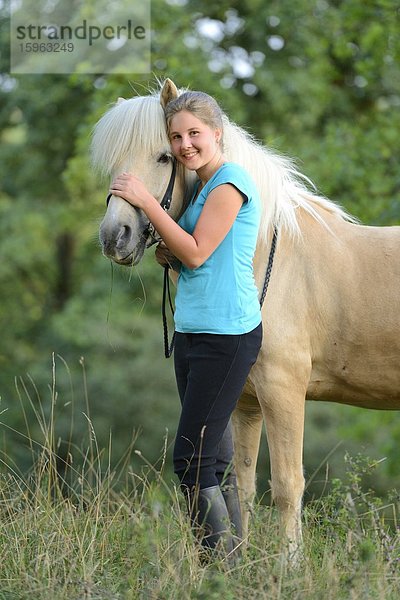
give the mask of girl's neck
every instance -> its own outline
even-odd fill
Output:
[[[218,155],[213,157],[210,162],[205,165],[196,171],[197,174],[201,182],[200,184],[200,188],[204,186],[207,182],[215,173],[226,161],[226,159],[220,151]]]

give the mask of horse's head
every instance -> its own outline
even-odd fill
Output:
[[[160,94],[133,98],[128,100],[120,99],[100,120],[95,127],[92,145],[93,163],[113,178],[122,171],[131,172],[143,181],[152,195],[161,202],[172,179],[173,159],[167,134],[163,107],[179,93],[171,80],[166,80]],[[156,241],[146,215],[141,211],[117,196],[110,196],[107,209],[100,226],[100,241],[105,256],[122,265],[134,265],[140,261],[146,248],[150,246]],[[178,164],[174,181],[171,206],[168,211],[172,218],[177,219],[182,209],[185,191],[185,175],[183,167]]]

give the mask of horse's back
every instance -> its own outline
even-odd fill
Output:
[[[326,215],[329,230],[308,215],[302,215],[300,222],[303,236],[297,241],[282,240],[281,253],[277,252],[274,276],[267,301],[270,310],[264,310],[266,336],[270,343],[271,352],[268,358],[270,368],[281,368],[283,360],[289,362],[288,370],[298,367],[304,374],[307,361],[310,365],[307,399],[333,401],[373,408],[395,409],[400,407],[400,227],[367,227],[346,222],[333,216]]]

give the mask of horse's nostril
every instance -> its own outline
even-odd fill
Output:
[[[123,236],[125,240],[131,236],[131,228],[129,226],[125,225],[124,225],[122,229],[123,229]]]
[[[116,238],[116,247],[120,247],[124,245],[130,240],[132,233],[132,231],[130,227],[126,225],[125,225],[123,226],[122,226]]]

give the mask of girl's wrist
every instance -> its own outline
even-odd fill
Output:
[[[159,204],[155,198],[149,193],[147,193],[143,196],[140,208],[144,211],[147,216],[149,217],[151,216],[147,213],[152,211],[152,208]]]

